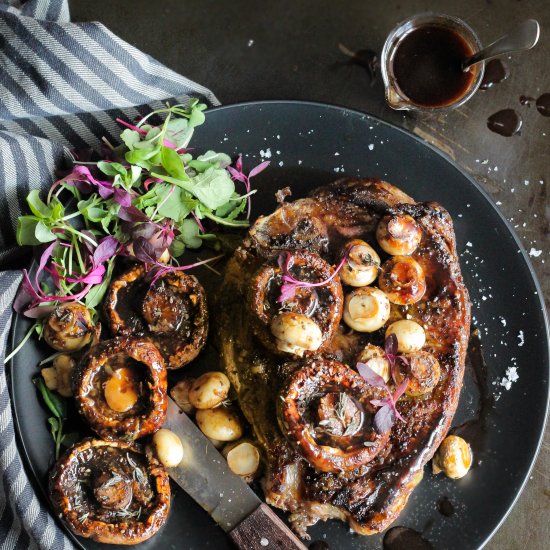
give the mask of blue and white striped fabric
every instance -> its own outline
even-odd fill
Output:
[[[16,247],[15,232],[17,218],[26,208],[25,198],[31,188],[48,188],[54,180],[54,170],[67,160],[69,147],[89,147],[99,149],[102,136],[115,143],[121,131],[114,119],[118,116],[133,119],[168,100],[185,101],[191,95],[214,105],[220,104],[210,91],[172,71],[117,37],[99,23],[71,24],[67,0],[0,0],[0,213],[0,315],[0,475],[0,546],[2,550],[37,548],[57,550],[73,548],[71,544],[31,487],[16,445],[10,400],[6,382],[4,359],[12,312],[11,304],[20,281],[19,272],[7,269],[29,252]]]

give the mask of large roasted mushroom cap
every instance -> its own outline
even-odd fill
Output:
[[[57,462],[50,473],[50,494],[56,513],[65,520],[72,531],[77,535],[95,540],[102,543],[132,545],[145,541],[155,534],[166,520],[170,505],[170,488],[168,474],[153,456],[146,457],[138,448],[122,442],[110,442],[88,438],[70,448]]]
[[[167,377],[162,356],[156,347],[150,341],[128,338],[119,338],[102,342],[93,348],[82,359],[73,372],[73,391],[79,410],[89,423],[93,430],[105,439],[120,439],[133,440],[155,432],[160,428],[166,417],[167,399]]]
[[[343,472],[353,470],[369,462],[381,452],[389,438],[389,431],[379,435],[374,428],[373,421],[375,410],[370,401],[382,397],[380,390],[366,383],[354,370],[339,362],[319,358],[310,360],[292,372],[284,385],[277,403],[279,424],[282,432],[303,457],[316,469],[323,472]]]
[[[104,303],[105,313],[113,335],[128,336],[137,335],[146,337],[156,344],[165,360],[166,368],[175,369],[182,367],[194,359],[205,345],[208,333],[208,314],[204,289],[195,277],[179,271],[170,272],[162,276],[152,284],[143,265],[136,265],[112,282]]]
[[[334,269],[316,253],[300,251],[289,253],[288,274],[296,280],[305,283],[304,287],[298,284],[291,298],[284,298],[282,291],[284,271],[274,260],[268,261],[260,267],[252,279],[248,289],[247,304],[254,332],[263,344],[274,353],[288,352],[298,356],[316,354],[328,344],[336,331],[342,316],[343,293],[338,275],[334,275]],[[311,332],[310,325],[317,330],[316,345],[312,346],[306,343]]]

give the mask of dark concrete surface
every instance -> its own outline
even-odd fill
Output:
[[[251,0],[216,1],[210,0],[116,0],[70,0],[72,15],[75,21],[99,20],[121,37],[182,74],[212,89],[222,103],[264,99],[304,99],[335,103],[364,111],[409,129],[443,150],[482,184],[513,224],[531,258],[545,294],[547,309],[550,304],[550,118],[542,117],[534,107],[520,106],[519,95],[537,96],[550,90],[550,3],[546,0],[453,0],[427,1],[403,0],[322,0],[262,2]],[[448,114],[408,115],[392,111],[385,105],[381,79],[370,86],[366,72],[360,67],[349,64],[336,47],[340,42],[352,49],[369,48],[380,52],[386,35],[398,21],[421,11],[438,11],[456,15],[468,21],[486,45],[525,18],[537,18],[542,26],[541,41],[535,49],[506,60],[511,72],[510,78],[492,89],[479,93],[466,105]],[[547,427],[546,439],[529,483],[508,519],[486,548],[492,550],[542,550],[550,547],[550,435]],[[523,118],[523,130],[520,136],[505,138],[490,132],[486,127],[487,116],[503,108],[516,108]]]

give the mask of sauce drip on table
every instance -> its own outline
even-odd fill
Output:
[[[499,59],[493,59],[486,64],[483,79],[479,89],[486,90],[508,78],[510,74],[509,68],[504,62]]]
[[[490,116],[487,121],[487,127],[492,131],[503,136],[508,137],[519,134],[523,123],[521,116],[513,109],[504,109]],[[549,115],[550,117],[550,110]]]
[[[547,117],[550,116],[550,93],[545,93],[540,96],[536,101],[536,107],[540,114]]]
[[[441,514],[447,517],[449,517],[453,515],[455,511],[453,505],[449,499],[449,498],[445,496],[440,499],[438,503],[438,509]]]
[[[463,61],[473,54],[471,47],[461,35],[451,29],[434,25],[427,25],[411,31],[405,35],[397,45],[393,60],[393,72],[397,86],[404,95],[415,104],[428,107],[441,107],[450,105],[461,99],[470,89],[477,73],[475,69],[463,71],[461,66]]]
[[[530,96],[522,95],[519,98],[520,104],[524,106],[530,107],[533,102],[535,102],[535,98]]]
[[[403,527],[393,527],[386,532],[383,541],[383,546],[384,550],[433,550],[433,546],[430,542],[423,538],[421,534],[414,529]]]

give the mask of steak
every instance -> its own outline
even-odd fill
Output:
[[[217,330],[224,368],[236,391],[241,409],[253,428],[253,435],[264,450],[266,466],[262,483],[267,503],[290,513],[289,519],[298,534],[307,538],[306,528],[318,521],[333,518],[348,522],[351,528],[361,534],[374,534],[386,529],[396,518],[405,505],[413,489],[422,479],[424,465],[429,461],[446,435],[457,407],[463,378],[470,323],[470,301],[460,272],[452,221],[447,211],[435,202],[419,203],[389,183],[373,179],[342,179],[313,191],[309,197],[282,204],[273,214],[258,219],[228,263],[219,299]],[[352,239],[360,239],[377,247],[375,234],[378,222],[386,214],[400,214],[412,216],[422,231],[422,238],[412,257],[423,268],[427,290],[418,302],[406,306],[392,304],[389,323],[402,319],[412,319],[424,327],[426,335],[425,351],[431,353],[441,365],[441,377],[435,389],[426,395],[398,400],[397,408],[404,421],[396,421],[371,460],[346,471],[326,471],[313,467],[283,433],[278,412],[282,388],[302,360],[275,352],[257,337],[246,299],[257,272],[265,263],[277,265],[277,258],[284,253],[306,252],[317,254],[330,265],[337,265],[344,246]],[[329,342],[320,347],[317,357],[308,356],[309,363],[332,361],[354,368],[356,355],[369,343],[384,347],[384,329],[369,333],[355,332],[341,323]],[[327,372],[338,371],[339,367],[331,366]],[[381,251],[382,262],[389,257]]]

